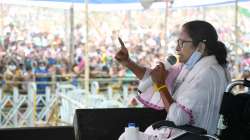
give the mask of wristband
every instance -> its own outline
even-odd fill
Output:
[[[164,88],[168,89],[167,88],[167,86],[165,85],[163,85],[159,87],[158,86],[157,91],[159,91]]]
[[[158,87],[155,83],[154,86],[154,90],[160,92],[160,90],[163,90],[161,89],[166,88],[168,91],[168,89],[166,85],[162,85]]]

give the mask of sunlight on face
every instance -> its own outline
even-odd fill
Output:
[[[179,43],[177,43],[176,49],[176,53],[179,57],[179,62],[182,63],[186,63],[192,54],[195,50],[195,47],[193,45],[192,40],[189,36],[187,32],[186,33],[185,28],[182,28],[178,39],[179,39]]]

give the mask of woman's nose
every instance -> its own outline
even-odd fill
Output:
[[[178,51],[182,50],[181,49],[177,44],[175,50]]]

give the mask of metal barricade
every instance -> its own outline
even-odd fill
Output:
[[[65,125],[72,124],[74,115],[75,109],[86,108],[99,108],[126,107],[130,106],[128,102],[135,96],[134,92],[129,91],[128,85],[123,85],[120,90],[113,90],[112,84],[108,84],[105,88],[106,88],[106,93],[104,89],[104,91],[100,92],[100,85],[98,80],[93,80],[91,83],[91,92],[89,95],[85,90],[68,83],[60,83],[54,84],[56,89],[51,89],[51,86],[47,86],[45,94],[37,94],[37,82],[31,82],[27,83],[27,94],[20,94],[18,88],[13,87],[13,94],[7,93],[3,93],[0,87],[0,128],[11,127],[18,127],[29,126],[27,127],[50,125]],[[109,83],[111,80],[105,80],[101,82]]]

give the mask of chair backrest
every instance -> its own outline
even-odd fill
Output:
[[[237,85],[239,85],[250,86],[249,81],[244,80],[233,82],[236,84],[231,84],[226,88],[230,90],[226,91],[223,97],[220,113],[223,117],[224,120],[223,123],[226,127],[226,129],[223,129],[221,133],[220,138],[222,140],[229,140],[233,139],[242,140],[249,140],[250,138],[250,94],[248,93],[242,93],[235,95],[231,92],[232,88]]]
[[[117,140],[122,132],[124,132],[124,128],[126,127],[129,122],[133,122],[138,126],[140,130],[144,130],[151,124],[157,121],[165,119],[167,114],[165,110],[161,111],[159,111],[147,108],[111,108],[107,109],[82,109],[76,110],[74,124],[75,130],[76,140]]]

